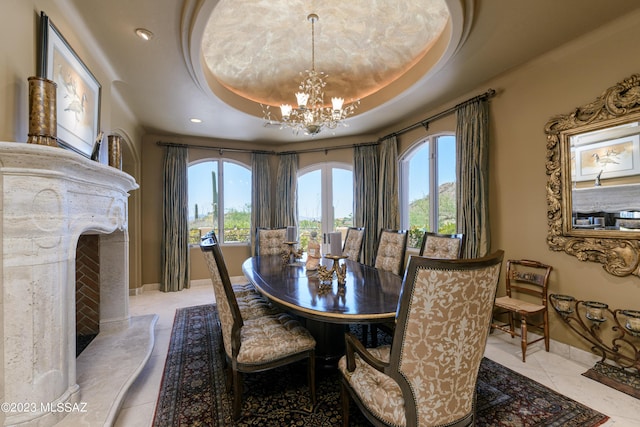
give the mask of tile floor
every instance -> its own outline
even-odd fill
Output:
[[[522,364],[518,338],[512,340],[507,334],[496,332],[490,336],[486,352],[487,357],[541,383],[554,390],[608,415],[610,419],[604,426],[629,427],[640,427],[640,400],[634,398],[580,375],[593,365],[592,363],[578,363],[553,353],[547,353],[535,345],[527,351],[527,362]],[[209,286],[198,285],[178,293],[165,293],[157,291],[146,291],[140,295],[130,297],[130,312],[132,316],[154,313],[160,315],[156,327],[156,341],[152,355],[147,365],[130,389],[124,401],[115,425],[117,427],[131,427],[150,426],[152,422],[176,308],[204,304],[213,302],[213,289]]]

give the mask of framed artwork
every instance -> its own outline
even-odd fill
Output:
[[[627,176],[640,174],[640,135],[636,134],[595,143],[588,144],[581,146],[575,147],[572,153],[572,175],[575,171],[575,175],[571,178],[577,181],[592,180],[601,175],[602,179]]]
[[[91,156],[99,131],[101,86],[92,73],[45,14],[41,12],[41,33],[40,72],[43,76],[57,84],[56,106],[57,112],[57,137],[60,144],[87,157]]]

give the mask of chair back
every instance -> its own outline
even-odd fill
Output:
[[[552,267],[537,261],[529,260],[507,260],[506,291],[508,297],[514,297],[514,294],[525,294],[530,295],[539,300],[534,302],[547,306],[547,300],[548,282]]]
[[[442,234],[430,232],[425,232],[420,251],[420,256],[432,258],[449,259],[457,259],[461,257],[464,243],[464,234],[460,233],[456,234]]]
[[[411,256],[403,282],[391,350],[389,367],[384,370],[397,381],[402,391],[405,404],[406,426],[433,425],[449,425],[462,420],[473,420],[474,414],[476,381],[490,329],[492,310],[504,252],[500,250],[487,257],[475,259],[445,260]]]
[[[401,230],[381,229],[379,236],[374,267],[380,270],[392,272],[394,274],[402,276],[408,236],[407,230]]]
[[[265,255],[280,255],[286,248],[286,244],[285,246],[287,229],[285,226],[280,228],[257,228],[256,233],[256,255],[260,256]]]
[[[364,235],[365,227],[348,227],[343,248],[342,255],[347,256],[349,260],[360,262],[360,258],[364,240]]]
[[[234,357],[239,350],[240,342],[240,329],[243,325],[243,321],[238,304],[232,286],[223,256],[215,234],[201,240],[200,247],[203,253],[211,275],[216,299],[216,305],[219,317],[225,352],[229,357]]]

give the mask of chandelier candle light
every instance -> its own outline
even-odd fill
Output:
[[[302,130],[307,135],[317,135],[323,128],[334,129],[341,125],[347,127],[343,120],[354,113],[359,105],[359,100],[344,106],[344,98],[333,97],[331,106],[324,106],[324,89],[326,85],[325,79],[327,75],[323,72],[316,72],[315,67],[315,24],[319,19],[318,14],[312,13],[306,17],[311,22],[312,44],[312,64],[311,69],[300,73],[303,79],[299,86],[300,92],[296,93],[297,109],[289,104],[280,105],[281,119],[278,123],[284,128],[290,128],[296,133]],[[268,106],[263,106],[264,119],[269,123],[273,123]]]

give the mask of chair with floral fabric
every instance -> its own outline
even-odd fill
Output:
[[[222,334],[222,338],[228,371],[228,380],[233,390],[233,404],[232,413],[234,420],[240,418],[242,402],[242,374],[263,371],[306,359],[308,366],[308,379],[312,406],[316,403],[315,382],[315,340],[303,326],[289,315],[284,313],[265,315],[250,319],[244,319],[241,314],[236,296],[232,288],[220,246],[212,239],[201,242],[201,249],[206,253],[211,253],[218,269],[225,297],[216,300]]]
[[[456,234],[442,234],[431,232],[425,232],[420,251],[420,256],[423,256],[431,258],[450,259],[461,258],[464,242],[464,234],[460,233]]]
[[[269,303],[261,294],[260,295],[251,283],[232,284],[232,289],[235,295],[243,319],[251,319],[265,315],[279,313],[280,311]],[[216,301],[226,297],[217,263],[213,256],[213,251],[203,250],[203,255],[207,264],[213,286]],[[214,232],[211,232],[201,239],[201,247],[205,248],[212,243],[218,243],[217,238]]]
[[[255,253],[257,256],[268,255],[281,255],[282,252],[287,250],[286,239],[287,227],[275,228],[263,228],[261,227],[256,229],[255,249]]]
[[[394,274],[403,276],[404,272],[403,269],[405,258],[408,235],[407,230],[401,230],[381,229],[379,236],[374,267],[380,270],[392,272]]]
[[[504,252],[500,250],[485,258],[445,260],[412,256],[403,281],[392,344],[368,349],[352,334],[345,334],[346,354],[340,361],[343,426],[348,426],[349,403],[352,398],[367,419],[375,426],[473,426],[475,419],[475,393],[477,377],[490,329],[493,305]]]
[[[362,250],[364,238],[365,227],[348,227],[343,248],[342,255],[347,256],[349,260],[360,262],[360,258]]]

